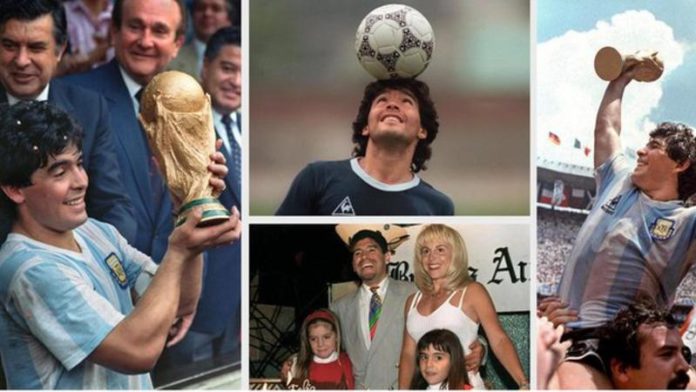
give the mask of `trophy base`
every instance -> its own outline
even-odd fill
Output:
[[[624,61],[622,56],[614,47],[604,47],[598,51],[595,57],[594,63],[595,71],[600,78],[606,81],[611,81],[616,79],[620,76],[623,69]]]
[[[207,198],[196,199],[182,206],[177,214],[176,222],[175,224],[177,227],[184,223],[190,211],[195,207],[199,207],[203,209],[201,221],[197,225],[197,227],[203,227],[210,226],[222,223],[228,220],[231,214],[216,198],[209,197]]]

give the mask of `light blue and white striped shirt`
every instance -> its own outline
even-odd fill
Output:
[[[81,249],[81,253],[66,250],[39,242],[17,233],[11,233],[0,251],[0,352],[9,389],[151,389],[152,385],[149,374],[125,375],[91,362],[86,359],[111,331],[133,308],[130,290],[139,278],[152,277],[157,267],[148,257],[127,244],[113,226],[90,219],[74,231],[75,238]]]
[[[612,319],[623,308],[634,302],[640,296],[648,296],[664,307],[670,306],[674,299],[678,285],[696,262],[696,207],[685,208],[681,201],[655,201],[633,185],[628,160],[622,155],[617,155],[596,170],[597,190],[596,203],[579,232],[574,247],[566,264],[559,287],[559,297],[572,308],[579,311],[580,321],[570,324],[570,327],[597,327]]]

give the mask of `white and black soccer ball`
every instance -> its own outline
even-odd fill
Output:
[[[403,78],[413,78],[423,72],[428,65],[432,57],[435,41],[433,31],[429,22],[420,12],[409,6],[397,4],[391,4],[376,8],[363,19],[356,32],[355,43],[355,49],[359,62],[370,74],[378,79]]]

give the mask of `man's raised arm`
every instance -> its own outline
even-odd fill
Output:
[[[597,114],[595,129],[595,142],[594,165],[595,169],[600,166],[621,149],[620,135],[621,129],[621,111],[622,99],[625,88],[633,78],[633,69],[625,71],[615,80],[610,82],[606,89]]]

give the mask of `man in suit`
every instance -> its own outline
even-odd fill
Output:
[[[385,239],[379,231],[360,230],[351,237],[349,247],[353,257],[352,266],[362,283],[356,292],[345,296],[331,304],[331,308],[338,316],[341,323],[343,344],[347,351],[352,363],[356,389],[392,389],[397,387],[398,366],[403,334],[405,301],[409,295],[415,291],[415,286],[411,283],[387,278],[387,263],[391,256]],[[370,320],[370,308],[377,300],[375,296],[379,298],[381,313],[376,322]]]
[[[203,359],[210,356],[231,355],[231,361],[240,359],[241,291],[239,284],[241,275],[241,248],[238,241],[231,245],[218,247],[207,251],[204,275],[204,285],[194,321],[190,331],[182,342],[170,348],[171,355],[169,359],[175,362],[189,362]],[[224,147],[221,149],[229,169],[228,174],[225,178],[226,190],[218,197],[222,204],[230,210],[234,207],[241,210],[241,127],[240,118],[237,112],[241,103],[241,39],[239,27],[228,27],[219,30],[212,36],[206,49],[201,79],[204,90],[210,95],[217,138],[222,139]]]
[[[221,28],[231,26],[235,20],[236,9],[231,0],[193,0],[192,7],[192,21],[194,34],[194,38],[190,42],[183,46],[176,57],[167,68],[173,70],[179,70],[197,78],[201,76],[204,61],[206,45],[214,33]]]
[[[182,45],[185,28],[185,11],[180,0],[115,0],[111,28],[115,54],[115,60],[86,73],[68,76],[63,80],[103,93],[110,110],[111,127],[114,132],[118,159],[123,175],[125,187],[135,207],[137,226],[137,235],[133,244],[136,248],[152,257],[155,262],[160,262],[166,248],[167,238],[173,229],[171,199],[153,162],[147,140],[137,118],[139,110],[139,100],[136,96],[156,74],[163,71]]]
[[[88,216],[113,224],[126,239],[132,242],[135,238],[136,228],[133,206],[125,191],[115,153],[105,100],[96,93],[52,79],[66,47],[67,28],[64,10],[57,0],[27,0],[19,2],[4,1],[0,6],[0,85],[0,103],[14,104],[20,101],[46,101],[66,111],[84,130],[83,151],[83,164],[90,179],[86,197]],[[4,241],[9,229],[11,218],[4,213],[0,213],[0,243]]]
[[[163,71],[181,47],[184,37],[186,14],[181,0],[115,0],[111,29],[115,51],[115,60],[84,74],[69,76],[66,80],[103,92],[111,111],[111,120],[117,142],[118,157],[124,176],[124,180],[128,193],[133,201],[137,214],[138,232],[133,246],[152,257],[155,262],[160,262],[166,248],[167,240],[173,229],[172,204],[169,194],[152,160],[152,154],[137,118],[139,110],[139,100],[136,96],[157,74]],[[179,332],[169,343],[169,347],[180,340],[191,326],[195,312],[181,318]],[[193,346],[185,358],[174,354],[171,360],[178,363],[189,363],[192,359],[190,351],[199,349]],[[229,286],[236,286],[240,275],[223,276]],[[216,263],[232,263],[236,261],[222,256]],[[206,254],[206,269],[212,264],[213,255]],[[207,290],[208,281],[204,278],[204,286]],[[208,330],[221,327],[212,325]],[[204,294],[206,303],[210,299]]]

